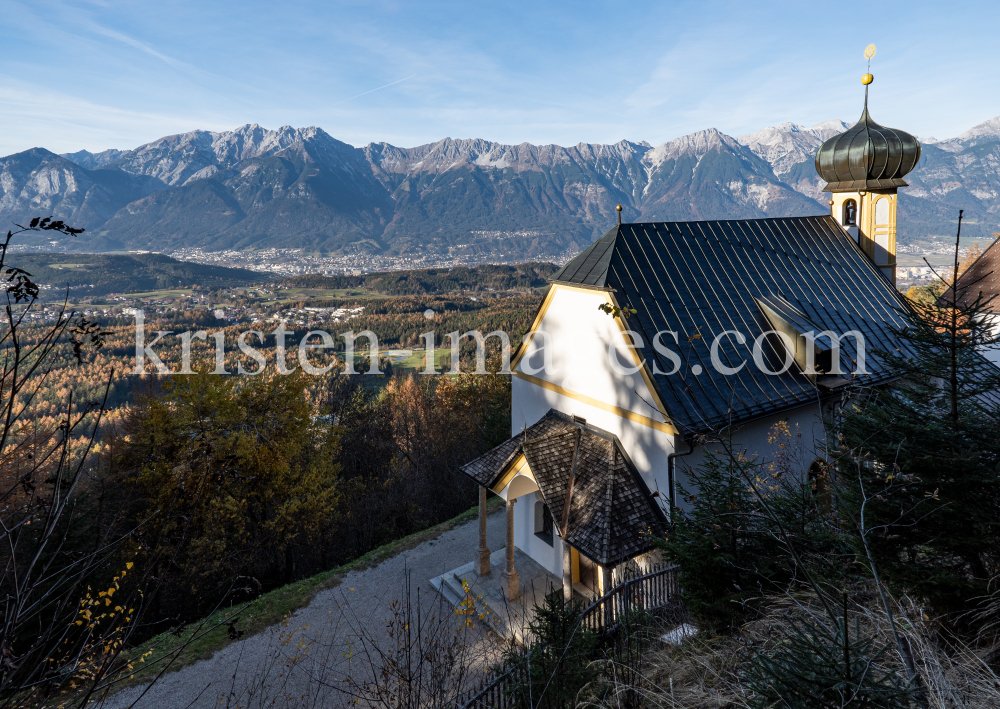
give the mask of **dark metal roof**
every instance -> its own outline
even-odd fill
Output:
[[[768,375],[757,368],[752,357],[755,338],[772,329],[757,302],[784,302],[795,308],[804,322],[841,334],[855,329],[865,337],[868,376],[861,379],[871,385],[892,378],[873,351],[889,351],[907,347],[892,331],[903,326],[904,299],[843,230],[830,216],[695,222],[623,224],[579,255],[552,280],[567,283],[606,284],[622,307],[627,304],[638,311],[625,322],[644,337],[643,352],[670,419],[685,434],[703,433],[817,401],[817,388],[794,365],[784,374]],[[713,368],[709,350],[714,339],[728,329],[742,332],[748,340],[744,345],[724,335],[718,356],[729,368],[748,363],[736,374],[728,376]],[[679,342],[675,345],[666,334],[661,341],[680,355],[683,364],[676,374],[657,374],[652,368],[654,362],[661,373],[673,370],[672,363],[652,348],[652,337],[659,331],[676,331]],[[777,371],[785,361],[785,349],[773,334],[764,340],[761,349],[766,368]],[[842,342],[841,361],[844,372],[851,372],[858,352],[853,337]],[[592,262],[607,262],[604,273],[570,266]],[[602,252],[598,259],[590,259],[590,250]],[[701,366],[701,375],[693,374],[693,365]]]
[[[821,146],[816,155],[815,162],[816,169],[820,176],[828,182],[824,190],[834,192],[894,188],[908,185],[902,178],[916,166],[922,153],[920,143],[913,135],[900,130],[883,127],[872,120],[868,112],[866,99],[866,106],[858,123],[845,132],[832,137]]]
[[[1000,313],[1000,245],[1000,239],[996,239],[959,277],[957,285],[960,303],[969,306],[978,299],[983,309],[993,313]],[[945,306],[954,299],[950,286],[939,299],[939,304]]]
[[[510,464],[523,453],[556,525],[561,525],[574,454],[578,456],[567,524],[566,542],[598,564],[614,566],[652,548],[652,534],[663,534],[666,518],[614,435],[550,409],[546,415],[535,424],[461,469],[479,484],[489,487],[495,484]]]
[[[578,255],[553,275],[550,280],[555,281],[569,282],[579,285],[601,288],[606,287],[606,276],[614,248],[619,227],[615,227]]]

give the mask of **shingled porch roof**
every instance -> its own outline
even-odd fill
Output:
[[[614,435],[551,409],[543,418],[533,425],[462,468],[463,472],[479,484],[494,490],[510,468],[523,454],[556,527],[561,530],[567,493],[575,454],[577,462],[564,541],[592,560],[604,566],[613,566],[651,549],[653,535],[663,535],[666,519],[657,502]]]

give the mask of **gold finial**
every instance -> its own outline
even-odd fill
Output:
[[[621,221],[622,205],[619,203],[616,208],[616,210],[618,214],[618,225],[620,226],[622,222]]]
[[[865,114],[862,115],[867,116],[868,105],[868,86],[873,82],[874,78],[870,71],[870,64],[872,57],[874,57],[876,53],[876,48],[875,44],[870,44],[865,50],[864,55],[867,60],[867,73],[862,78],[862,83],[865,87]]]
[[[874,43],[867,46],[865,50],[864,55],[868,63],[868,71],[862,78],[862,84],[866,86],[872,83],[874,78],[870,71],[870,65],[871,59],[876,55],[876,46]]]

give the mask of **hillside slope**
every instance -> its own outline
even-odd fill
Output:
[[[405,271],[377,272],[354,276],[336,276],[304,275],[286,279],[282,284],[289,287],[335,289],[348,289],[361,288],[367,292],[390,295],[427,295],[446,294],[466,291],[491,292],[538,289],[546,286],[550,277],[559,269],[552,263],[523,263],[515,265],[482,265],[474,267],[456,267],[449,269],[421,269]]]
[[[8,265],[20,268],[30,273],[34,282],[62,290],[69,286],[74,297],[115,293],[141,292],[193,286],[218,287],[230,287],[269,280],[269,275],[238,268],[230,268],[179,261],[163,254],[84,254],[52,253],[15,253],[7,256]]]

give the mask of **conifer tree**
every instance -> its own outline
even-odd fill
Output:
[[[513,683],[510,690],[512,706],[529,706],[538,709],[569,709],[578,705],[582,699],[581,693],[594,678],[590,665],[595,656],[598,638],[594,632],[581,625],[579,621],[583,608],[577,603],[564,603],[561,593],[553,593],[546,596],[544,602],[535,608],[535,614],[529,626],[532,641],[525,654],[512,649],[505,662],[508,670],[522,670],[516,674],[524,680]]]
[[[819,707],[886,709],[909,709],[912,700],[920,700],[920,693],[891,668],[891,646],[877,643],[872,636],[863,632],[857,615],[853,629],[849,617],[847,596],[844,592],[841,617],[835,623],[824,623],[806,614],[794,616],[774,634],[775,641],[772,646],[758,649],[748,666],[745,678],[750,694],[749,705],[755,709],[770,709],[777,706],[786,709],[812,709]]]
[[[746,482],[746,476],[757,477],[759,464],[742,457],[709,452],[702,464],[688,472],[690,488],[678,485],[685,506],[673,511],[671,528],[661,546],[668,559],[677,564],[679,584],[686,607],[699,622],[718,629],[740,624],[750,610],[746,604],[762,595],[761,585],[776,577],[784,556],[772,536],[767,534],[751,489]]]
[[[982,276],[959,277],[960,211],[953,272],[945,277],[947,288],[938,300],[928,303],[911,303],[904,313],[905,325],[897,332],[905,346],[895,351],[878,353],[899,377],[892,384],[876,389],[861,389],[853,394],[834,423],[838,483],[845,516],[864,523],[856,542],[868,541],[868,549],[883,578],[895,589],[920,596],[940,611],[958,611],[986,591],[989,579],[1000,571],[1000,370],[983,356],[983,349],[997,344],[990,299],[982,294]]]
[[[689,488],[678,484],[684,507],[673,510],[671,529],[659,546],[669,559],[677,563],[682,599],[698,623],[720,630],[739,625],[755,613],[757,604],[767,595],[782,592],[803,579],[801,565],[806,563],[814,580],[840,586],[847,571],[843,558],[854,555],[832,515],[828,491],[817,483],[816,472],[806,463],[800,437],[782,421],[772,426],[767,439],[774,449],[768,456],[748,456],[745,451],[734,450],[729,434],[721,433],[714,444],[706,442],[707,455],[699,465],[686,471]]]

